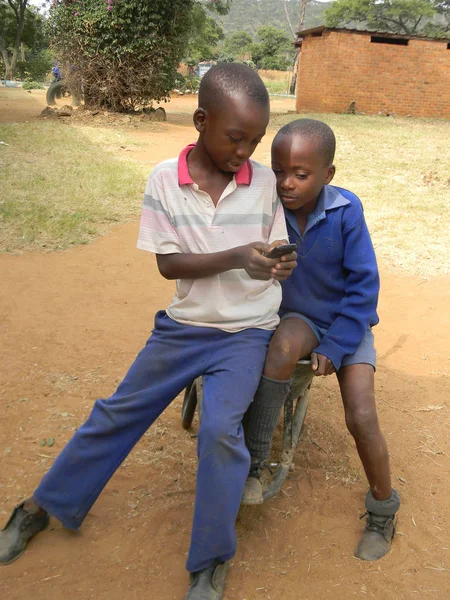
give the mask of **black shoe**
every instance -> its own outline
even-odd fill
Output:
[[[190,574],[190,583],[188,591],[184,600],[222,600],[226,575],[228,570],[229,562],[225,562],[220,564],[216,563],[200,571]]]
[[[49,521],[49,515],[44,511],[40,511],[36,513],[27,512],[24,508],[25,501],[15,508],[11,516],[4,529],[0,533],[0,564],[6,565],[9,564],[21,556],[24,551],[29,540],[39,532],[47,528]]]

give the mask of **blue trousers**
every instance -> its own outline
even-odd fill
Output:
[[[78,529],[93,504],[113,474],[149,427],[179,393],[198,376],[203,375],[204,397],[202,420],[198,438],[198,467],[193,525],[187,569],[192,572],[208,567],[214,559],[229,560],[234,556],[236,548],[235,523],[250,463],[250,457],[245,445],[241,422],[258,386],[272,332],[254,328],[235,333],[228,333],[217,329],[182,325],[174,321],[162,311],[156,314],[153,333],[114,394],[108,399],[97,400],[89,418],[77,431],[61,453],[34,493],[35,502],[69,528]]]

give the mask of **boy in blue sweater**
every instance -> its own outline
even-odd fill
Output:
[[[272,167],[277,179],[277,190],[284,207],[290,241],[297,244],[298,264],[291,277],[282,284],[283,296],[280,310],[281,322],[271,341],[261,382],[250,409],[246,440],[253,460],[243,499],[243,504],[258,504],[262,502],[261,468],[269,457],[272,439],[281,410],[290,388],[291,376],[298,360],[311,354],[311,366],[316,376],[336,373],[344,406],[347,427],[354,438],[370,487],[366,497],[367,524],[354,556],[364,560],[377,560],[389,550],[395,530],[396,513],[400,505],[399,496],[392,487],[387,446],[379,427],[374,396],[374,377],[376,358],[372,329],[378,322],[377,309],[379,278],[376,259],[360,201],[352,192],[330,185],[335,173],[333,162],[336,142],[333,131],[324,123],[310,119],[301,119],[284,126],[276,135],[272,147]]]

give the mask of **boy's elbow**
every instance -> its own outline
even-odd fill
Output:
[[[162,277],[168,280],[172,280],[176,279],[176,278],[171,267],[166,265],[162,266],[157,265],[160,273]]]
[[[173,280],[177,279],[173,263],[171,259],[171,255],[157,255],[157,261],[158,269],[163,278],[169,280]]]
[[[159,269],[159,271],[163,278],[164,278],[167,280],[171,280],[175,279],[169,272]]]

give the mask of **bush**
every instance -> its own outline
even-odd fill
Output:
[[[27,61],[18,61],[16,67],[16,76],[21,79],[26,80],[28,79],[38,81],[45,81],[47,74],[51,71],[53,62],[53,55],[49,49],[45,49],[27,54]]]
[[[25,90],[39,89],[43,89],[43,85],[41,83],[34,81],[30,80],[26,80],[23,85],[22,88]]]
[[[186,89],[191,91],[192,92],[197,92],[199,88],[200,82],[200,80],[198,76],[194,73],[190,73],[186,76],[185,81],[185,83]]]
[[[53,65],[54,58],[52,52],[48,49],[44,49],[32,55],[27,59],[27,70],[29,73],[30,78],[39,81],[44,81],[46,77],[51,70]]]
[[[181,73],[177,72],[175,76],[174,90],[175,89],[179,90],[183,92],[186,88],[186,78]]]
[[[292,61],[288,60],[285,56],[273,56],[271,57],[265,57],[260,60],[259,66],[261,69],[268,70],[287,71],[292,65]]]
[[[292,65],[294,53],[294,46],[291,41],[285,33],[270,25],[259,27],[257,33],[259,41],[252,45],[252,58],[258,68],[272,70],[288,70]]]
[[[190,14],[195,0],[154,0],[148,3],[137,0],[85,0],[75,5],[71,0],[55,0],[50,12],[54,49],[63,66],[63,73],[70,87],[77,90],[82,86],[86,105],[121,111],[133,111],[154,101],[165,100],[175,84],[176,70],[186,47],[190,23]]]
[[[166,100],[176,83],[176,70],[186,50],[195,22],[194,15],[200,11],[208,10],[224,14],[228,9],[230,0],[154,0],[150,2],[139,0],[85,0],[81,2],[70,0],[53,0],[50,17],[54,49],[63,67],[63,73],[71,89],[82,89],[86,106],[101,107],[118,111],[134,111],[154,101]]]
[[[217,58],[217,62],[220,63],[225,63],[240,62],[238,61],[237,61],[236,57],[230,54],[224,53],[220,53]]]

